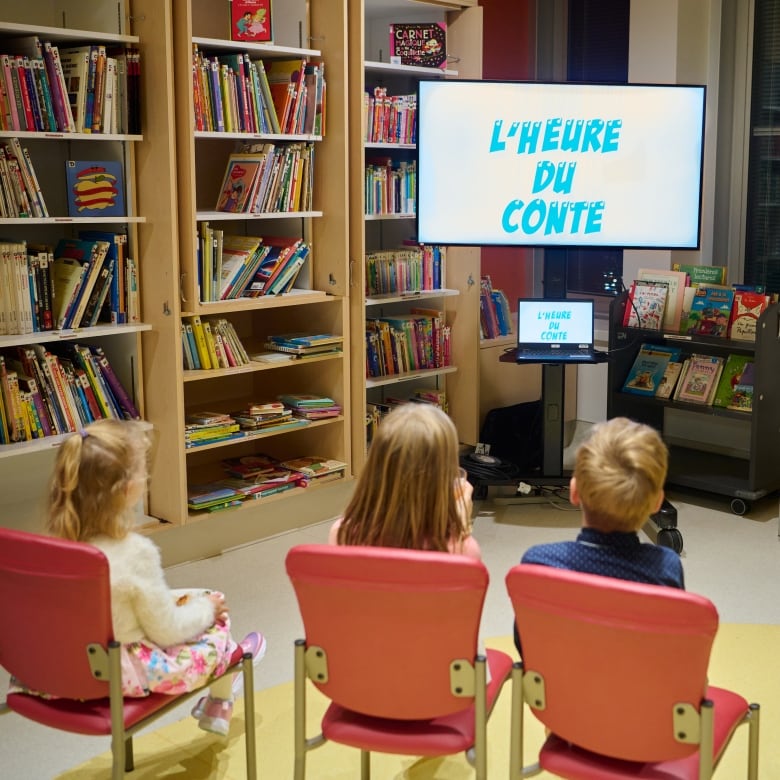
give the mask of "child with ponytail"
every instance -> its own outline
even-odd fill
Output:
[[[109,562],[114,636],[121,643],[122,683],[125,697],[143,697],[151,693],[178,694],[202,687],[212,675],[221,675],[238,645],[231,636],[229,610],[222,593],[206,590],[171,590],[166,583],[159,550],[148,537],[132,532],[133,510],[144,493],[147,476],[148,439],[142,427],[131,421],[99,420],[65,439],[58,451],[49,493],[47,529],[53,536],[88,543],[102,550]],[[192,711],[202,729],[226,736],[233,708],[233,689],[238,684],[228,676],[217,679]],[[259,633],[250,633],[240,644],[245,652],[251,652],[257,662],[265,652],[265,638]]]

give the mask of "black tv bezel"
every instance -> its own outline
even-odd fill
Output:
[[[607,243],[603,244],[570,242],[549,242],[539,243],[523,241],[489,242],[476,244],[459,241],[438,240],[438,238],[427,239],[421,243],[454,246],[503,247],[560,250],[640,250],[695,251],[701,250],[705,143],[706,139],[706,116],[707,88],[706,84],[645,82],[638,83],[591,81],[550,81],[499,79],[456,79],[422,78],[417,81],[416,91],[417,107],[417,135],[414,156],[418,180],[415,198],[415,234],[420,241],[420,176],[421,126],[420,120],[422,101],[421,90],[424,84],[434,83],[439,86],[451,83],[527,84],[532,85],[576,86],[613,88],[617,87],[644,88],[693,88],[702,90],[701,143],[699,170],[696,241],[696,245],[652,244],[629,244]]]

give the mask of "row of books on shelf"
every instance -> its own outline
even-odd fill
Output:
[[[32,217],[48,217],[49,213],[37,177],[28,148],[22,147],[18,138],[13,137],[6,140],[0,147],[0,217],[7,218]]]
[[[259,499],[294,488],[320,484],[344,477],[347,464],[341,460],[315,455],[307,455],[281,460],[263,453],[224,459],[220,463],[226,477],[206,483],[191,485],[188,489],[188,506],[190,510],[209,512],[238,506],[245,501]]]
[[[674,264],[671,270],[642,268],[629,288],[623,322],[625,326],[690,335],[729,338],[733,340],[755,341],[757,320],[773,299],[760,286],[740,285],[725,285],[726,268],[722,266],[701,266]]]
[[[372,90],[364,93],[363,108],[363,125],[364,131],[363,140],[367,143],[382,143],[415,144],[417,135],[417,94],[389,95],[386,87],[378,86]]]
[[[680,347],[672,345],[642,344],[623,386],[624,392],[664,399],[670,399],[746,412],[752,411],[754,377],[754,361],[751,355],[733,353],[725,357],[700,354],[683,355]]]
[[[19,242],[0,242],[0,335],[12,335],[93,326],[100,322],[119,324],[140,321],[137,267],[133,259],[127,255],[127,234],[102,231],[81,231],[78,238],[62,238],[54,245]]]
[[[417,245],[395,249],[378,250],[367,253],[365,258],[366,274],[366,296],[376,295],[414,293],[422,291],[442,289],[442,268],[446,260],[446,247],[437,245]]]
[[[389,158],[376,161],[368,161],[365,171],[365,215],[393,214],[414,215],[416,211],[416,194],[417,186],[416,163],[412,161],[401,161],[396,164]]]
[[[329,397],[310,393],[300,394],[281,394],[275,401],[251,402],[241,409],[229,412],[210,411],[194,412],[185,416],[185,447],[190,448],[247,437],[260,433],[275,433],[309,425],[312,421],[337,417],[342,413],[342,406]]]
[[[306,58],[252,59],[248,52],[207,56],[193,44],[193,100],[196,129],[202,131],[324,135],[325,92],[324,63],[320,61],[310,61]]]
[[[413,308],[409,314],[368,319],[366,323],[366,376],[371,378],[395,375],[417,370],[443,368],[451,365],[451,327],[446,324],[444,312],[429,309]]]
[[[502,290],[494,289],[489,275],[481,276],[480,303],[480,318],[481,338],[490,339],[512,334],[512,319],[508,299]]]
[[[92,421],[105,418],[124,419],[139,419],[138,409],[111,366],[102,348],[98,346],[70,343],[52,347],[51,351],[42,345],[34,344],[2,350],[0,357],[0,444],[26,441],[76,431]]]
[[[111,134],[119,133],[140,134],[140,52],[136,47],[90,44],[62,48],[35,35],[3,40],[2,46],[9,51],[0,55],[0,128],[4,130],[49,132]]]
[[[259,297],[271,295],[282,295],[292,289],[310,253],[310,245],[297,236],[255,236],[227,234],[221,229],[214,228],[207,222],[201,222],[200,226],[199,257],[201,300],[205,302]]]
[[[237,367],[255,362],[270,363],[286,362],[342,351],[343,336],[328,333],[318,334],[295,333],[270,335],[264,343],[264,351],[249,353],[229,320],[219,317],[209,318],[191,315],[182,318],[181,333],[184,368],[190,370],[204,370]]]
[[[253,213],[306,211],[311,209],[313,200],[314,143],[297,143],[278,145],[271,143],[243,144],[243,150],[230,155],[221,186],[216,206],[217,211],[233,213]]]
[[[405,398],[393,397],[386,397],[382,403],[370,402],[366,404],[366,435],[367,443],[370,444],[379,426],[386,415],[394,408],[399,405],[409,403],[425,403],[433,405],[448,413],[448,404],[446,394],[443,390],[439,390],[432,388],[416,388],[411,395]]]

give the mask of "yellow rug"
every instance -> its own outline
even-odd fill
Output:
[[[761,741],[759,777],[763,780],[780,779],[780,753],[776,746],[780,722],[780,677],[777,660],[780,649],[780,626],[730,624],[721,626],[714,647],[709,675],[714,685],[732,689],[761,705]],[[152,780],[158,778],[179,778],[183,780],[239,780],[245,777],[242,706],[238,702],[227,742],[199,730],[191,717],[134,739],[136,770],[127,777],[133,780]],[[260,780],[290,780],[293,772],[293,687],[291,682],[256,693],[258,766]],[[432,759],[374,754],[372,758],[372,776],[380,780],[473,780],[473,770],[462,755]],[[306,776],[312,780],[353,780],[359,776],[359,752],[330,743],[308,754]],[[505,685],[488,725],[490,778],[507,778],[509,749],[510,684]],[[734,780],[745,777],[747,728],[741,728],[715,774],[719,780]],[[82,765],[58,775],[58,780],[103,780],[110,775],[110,754],[106,753]],[[526,764],[531,762],[543,738],[542,729],[532,716],[527,718]],[[315,692],[310,698],[309,736],[314,735],[325,706],[325,699]],[[485,641],[488,646],[514,653],[510,637]],[[658,658],[658,664],[673,665],[674,658]],[[538,777],[551,777],[547,772]]]

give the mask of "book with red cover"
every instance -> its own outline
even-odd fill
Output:
[[[272,23],[272,7],[271,0],[231,0],[230,40],[269,43],[273,42]]]
[[[732,340],[747,341],[756,341],[756,327],[759,318],[769,304],[769,296],[761,293],[746,291],[735,291],[729,326],[729,336]]]
[[[298,237],[278,236],[263,236],[263,245],[271,248],[261,263],[247,289],[248,297],[253,297],[266,295],[270,286],[285,267],[287,263],[302,243],[302,238]]]

